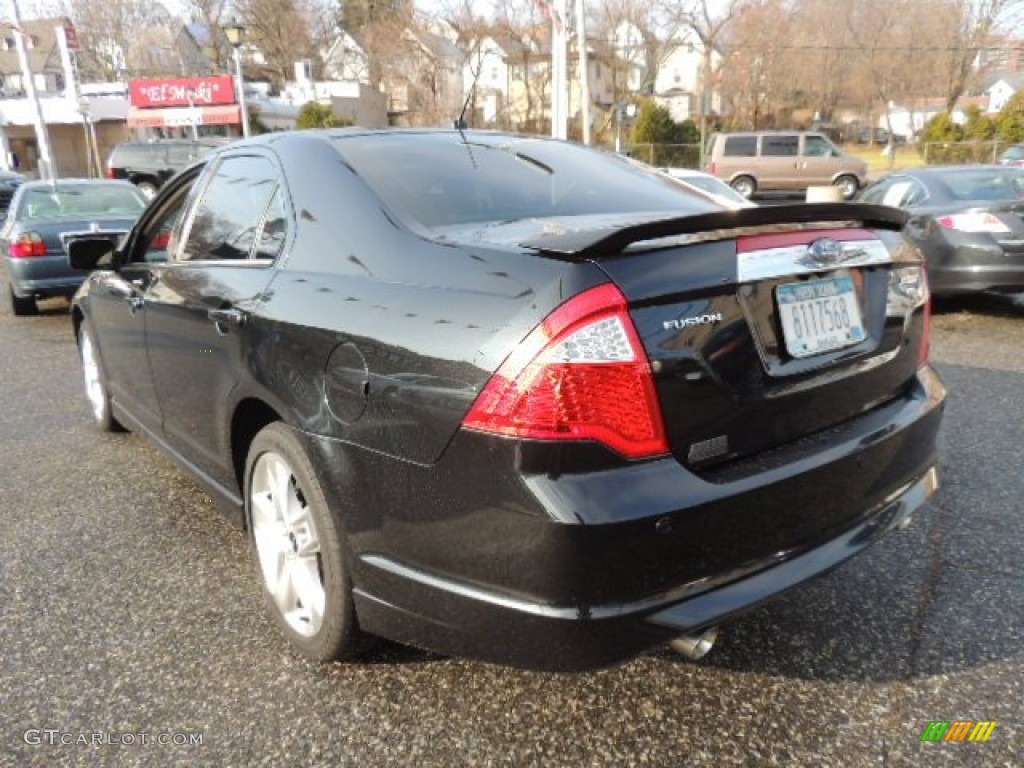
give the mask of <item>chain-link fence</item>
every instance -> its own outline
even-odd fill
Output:
[[[656,167],[673,167],[695,169],[700,169],[700,144],[636,144],[631,147],[630,155],[636,159]]]
[[[985,141],[932,142],[921,144],[919,149],[925,165],[971,164],[976,163],[997,163],[1001,154],[1012,142],[1000,140],[989,140]]]

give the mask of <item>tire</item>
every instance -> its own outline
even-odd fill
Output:
[[[757,183],[751,176],[739,176],[731,181],[730,186],[739,194],[746,199],[750,199],[755,193],[757,189]]]
[[[858,181],[854,176],[844,175],[837,178],[834,182],[834,186],[839,187],[841,191],[844,200],[850,200],[856,195],[859,190],[860,186]]]
[[[18,317],[37,315],[38,311],[37,303],[34,297],[18,297],[14,292],[13,287],[9,286],[9,291],[10,303],[13,314]]]
[[[246,521],[267,605],[292,646],[304,656],[317,661],[329,661],[351,658],[363,649],[366,639],[357,626],[344,538],[337,521],[331,512],[306,450],[293,431],[278,421],[269,425],[259,432],[251,444],[246,461],[244,487]]]
[[[125,429],[112,415],[111,405],[102,364],[91,333],[83,322],[79,330],[79,347],[82,364],[86,398],[89,402],[94,421],[101,430],[108,432],[121,432]]]
[[[138,189],[147,200],[151,200],[156,196],[158,189],[157,184],[150,180],[141,180],[135,183]]]

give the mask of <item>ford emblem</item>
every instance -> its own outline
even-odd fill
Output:
[[[812,263],[822,266],[833,266],[843,261],[843,249],[840,243],[830,238],[823,238],[813,242],[808,246],[807,257]]]

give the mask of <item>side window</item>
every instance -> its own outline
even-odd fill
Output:
[[[916,179],[912,179],[910,188],[907,193],[902,202],[903,207],[921,205],[928,197],[925,187]]]
[[[278,185],[265,214],[256,243],[254,258],[259,259],[276,259],[283,249],[288,230],[288,217],[282,187]]]
[[[799,137],[796,135],[766,135],[762,136],[761,156],[778,156],[795,157],[798,155],[799,143]]]
[[[809,135],[805,136],[804,153],[805,156],[819,157],[826,157],[831,156],[833,147],[829,141],[821,136]]]
[[[253,248],[264,214],[278,186],[278,173],[273,163],[266,158],[258,156],[232,156],[223,159],[199,197],[184,247],[179,258],[187,261],[248,259]]]
[[[757,153],[757,136],[727,136],[725,140],[723,155],[731,157],[754,157]]]
[[[178,192],[165,206],[164,210],[147,226],[142,240],[136,248],[131,261],[164,262],[168,261],[168,254],[173,253],[175,249],[175,239],[180,232],[182,219],[189,200],[189,194],[195,184],[183,186]]]
[[[864,191],[860,198],[860,202],[872,204],[881,204],[885,197],[893,182],[890,180],[885,180],[874,184]]]

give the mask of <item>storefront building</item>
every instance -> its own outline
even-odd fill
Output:
[[[184,138],[208,136],[241,137],[241,113],[237,101],[233,78],[229,75],[135,80],[129,82],[129,108],[127,122],[129,128],[144,129],[150,138]]]

